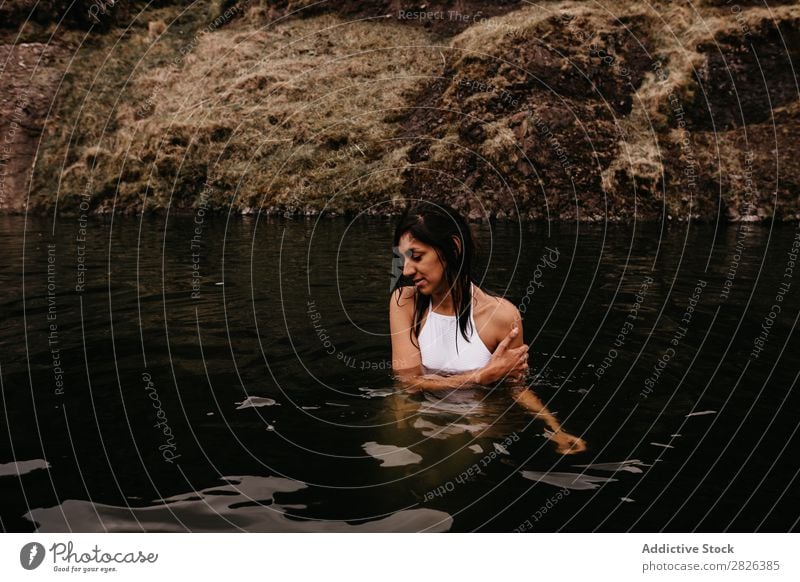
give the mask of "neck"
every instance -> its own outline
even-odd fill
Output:
[[[441,315],[455,315],[455,309],[450,288],[447,288],[447,283],[444,283],[442,288],[436,290],[431,293],[431,302],[434,310]],[[471,289],[471,282],[470,284],[470,291]]]

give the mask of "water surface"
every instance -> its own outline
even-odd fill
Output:
[[[798,280],[786,274],[796,227],[688,225],[522,225],[495,223],[477,226],[483,254],[476,272],[480,282],[524,309],[524,337],[531,346],[531,391],[556,415],[564,430],[587,441],[585,453],[559,455],[542,418],[516,403],[508,388],[411,395],[399,391],[391,377],[387,311],[392,264],[392,222],[384,219],[255,219],[175,216],[80,221],[76,218],[0,217],[2,431],[0,435],[0,518],[6,531],[691,531],[787,531],[797,524],[797,355]]]

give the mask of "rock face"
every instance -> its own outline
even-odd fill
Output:
[[[407,125],[430,135],[432,139],[418,142],[409,155],[416,168],[410,171],[407,194],[415,192],[435,197],[436,192],[450,191],[459,183],[457,205],[476,208],[478,202],[509,216],[556,219],[589,218],[603,215],[606,208],[616,217],[634,216],[623,192],[602,192],[601,176],[618,154],[622,120],[630,115],[636,92],[648,71],[650,46],[641,42],[644,35],[627,33],[609,17],[601,17],[587,10],[547,15],[536,9],[523,9],[489,25],[468,30],[453,41],[447,72],[432,90],[437,94],[423,123],[408,119]],[[444,164],[452,173],[423,174],[417,168]],[[641,18],[629,17],[624,25],[633,31],[642,26]]]
[[[38,43],[22,43],[15,45],[0,45],[0,62],[5,63],[0,76],[3,85],[0,94],[0,212],[19,212],[25,210],[30,184],[30,171],[36,156],[38,143],[51,101],[62,72],[61,62],[65,52],[57,46]]]
[[[124,28],[112,24],[75,58],[55,100],[51,121],[30,124],[32,136],[45,126],[32,180],[31,209],[70,211],[88,200],[94,212],[205,208],[241,212],[364,212],[385,215],[412,199],[444,200],[477,218],[572,220],[800,220],[800,162],[794,153],[800,132],[800,95],[795,71],[800,70],[800,8],[792,4],[712,1],[685,7],[671,3],[583,2],[546,3],[454,1],[411,5],[391,0],[340,2],[231,0],[201,3],[190,15],[168,5],[149,9]],[[64,31],[58,42],[67,47],[78,33]],[[154,36],[152,22],[169,23],[164,32]]]
[[[147,3],[140,0],[39,0],[33,3],[22,0],[8,0],[0,5],[0,26],[8,28],[21,28],[29,22],[46,25],[55,23],[61,26],[86,30],[103,31],[114,25],[125,24],[130,18],[132,12],[136,12]],[[154,4],[165,4],[158,1]]]
[[[425,113],[412,112],[406,120],[408,137],[421,132],[428,137],[412,147],[405,194],[434,198],[441,192],[455,192],[457,206],[469,207],[476,216],[486,207],[500,215],[569,220],[697,219],[714,220],[719,215],[734,220],[772,217],[787,220],[798,219],[798,162],[791,146],[798,133],[798,89],[794,73],[800,60],[798,9],[776,9],[774,15],[755,9],[735,12],[711,9],[697,16],[679,8],[664,7],[660,15],[635,7],[613,12],[579,4],[555,14],[524,7],[482,28],[476,25],[452,40],[447,72],[427,90]]]

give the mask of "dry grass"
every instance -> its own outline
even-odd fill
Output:
[[[547,45],[551,31],[568,27],[575,33],[575,43],[558,42],[556,48],[568,57],[570,65],[585,70],[590,68],[585,59],[588,50],[575,51],[576,45],[586,49],[589,43],[620,32],[620,21],[638,23],[636,30],[629,33],[645,43],[652,64],[634,90],[631,111],[626,115],[614,115],[614,122],[620,130],[613,157],[601,172],[600,183],[604,197],[630,200],[630,187],[635,185],[640,194],[654,198],[663,196],[668,216],[687,217],[698,208],[688,209],[689,199],[678,175],[684,163],[677,159],[681,154],[674,146],[689,137],[694,143],[694,151],[710,183],[716,173],[714,168],[724,168],[742,174],[743,151],[737,140],[721,131],[709,136],[697,130],[692,137],[686,129],[675,127],[677,116],[670,103],[689,108],[698,90],[695,74],[703,70],[706,57],[696,49],[703,43],[714,44],[716,37],[742,35],[744,31],[757,31],[762,20],[784,21],[799,18],[800,10],[796,5],[733,11],[725,2],[709,2],[704,5],[678,4],[667,2],[633,3],[614,0],[597,3],[553,2],[540,3],[469,28],[453,40],[453,47],[460,51],[454,66],[459,76],[484,80],[502,90],[517,71],[513,67],[530,61],[524,52],[530,48],[513,41],[514,37],[533,38]],[[507,173],[519,156],[516,140],[507,133],[510,115],[489,116],[483,127],[488,137],[474,146],[478,153]],[[741,206],[741,189],[735,180],[723,185],[723,195],[731,208]],[[480,99],[489,100],[491,93],[482,93],[460,102],[473,111],[486,111]],[[453,84],[443,95],[443,103],[456,103]],[[591,126],[593,120],[578,107],[574,112]],[[572,16],[567,26],[555,20],[566,14]],[[509,61],[509,65],[491,66],[499,59]],[[434,159],[443,161],[441,146]],[[585,41],[580,33],[592,35],[592,41]],[[620,75],[620,68],[615,64],[611,73]],[[713,198],[714,191],[699,193]],[[755,204],[770,204],[767,199]]]
[[[209,204],[222,208],[232,204],[245,212],[262,207],[313,212],[323,207],[338,211],[397,198],[402,181],[399,173],[405,165],[403,145],[390,140],[395,131],[390,113],[404,107],[412,90],[425,82],[441,66],[436,53],[425,47],[428,39],[423,32],[374,22],[346,23],[329,14],[262,28],[237,22],[220,32],[202,34],[179,67],[168,61],[155,66],[140,67],[121,102],[111,111],[96,115],[85,109],[81,117],[82,139],[70,149],[75,159],[60,175],[62,198],[77,195],[90,180],[99,204],[108,204],[109,193],[117,192],[118,200],[128,208],[147,197],[147,208],[191,207],[207,182],[213,191]],[[180,53],[181,47],[172,37],[161,50]],[[111,113],[113,131],[103,134],[101,128],[106,114]]]
[[[246,17],[232,22],[220,31],[194,36],[231,3],[207,0],[175,23],[176,7],[148,10],[128,34],[111,33],[82,48],[64,85],[41,152],[33,183],[40,207],[51,206],[58,195],[60,209],[75,208],[80,192],[90,191],[96,211],[108,211],[114,203],[125,210],[195,207],[206,184],[211,187],[210,207],[246,213],[260,209],[309,213],[368,209],[378,214],[409,191],[456,199],[455,182],[474,185],[492,211],[510,205],[504,187],[487,172],[469,165],[465,150],[472,150],[499,170],[532,218],[543,217],[540,186],[545,183],[554,191],[555,215],[570,220],[577,210],[568,178],[553,156],[553,147],[534,127],[532,113],[545,117],[562,144],[569,145],[582,216],[601,217],[604,204],[615,218],[632,216],[631,182],[646,193],[654,216],[660,211],[661,187],[666,174],[666,211],[672,215],[689,216],[676,165],[684,130],[677,128],[669,97],[690,108],[697,87],[695,75],[707,61],[696,48],[722,34],[736,35],[743,22],[755,30],[760,19],[788,19],[800,17],[800,7],[750,8],[735,17],[727,5],[610,2],[541,2],[474,25],[450,40],[449,49],[426,29],[385,20],[347,22],[329,14],[268,24],[277,14],[268,2],[250,0]],[[734,134],[716,136],[695,127],[691,136],[707,181],[703,193],[713,202],[714,163],[742,175],[741,151]],[[616,51],[617,63],[605,71],[589,58],[590,45],[600,39]],[[428,184],[415,183],[403,172],[410,164],[437,170],[446,182],[434,183],[434,173],[419,173]],[[496,91],[459,92],[458,78],[490,83]],[[498,105],[498,91],[513,90],[523,104],[515,108]],[[419,103],[422,94],[437,111],[416,111],[411,122],[400,113]],[[166,29],[151,43],[148,22],[165,21]],[[620,75],[620,62],[638,75],[630,87]],[[425,156],[419,154],[413,141],[418,134],[427,142]],[[535,68],[536,83],[518,67]],[[480,137],[471,137],[468,122],[479,126]],[[528,158],[544,173],[530,175]],[[588,88],[587,78],[601,87],[597,93]],[[732,198],[740,180],[722,195]],[[725,162],[707,157],[718,151]],[[793,124],[796,107],[786,114]],[[431,85],[443,73],[450,77]]]
[[[124,137],[133,129],[120,124],[119,112],[126,108],[140,108],[152,96],[140,89],[136,79],[151,76],[153,71],[169,68],[174,56],[206,22],[209,16],[201,1],[196,10],[183,14],[175,8],[154,9],[145,13],[127,29],[114,29],[107,35],[87,35],[83,32],[61,29],[57,40],[71,54],[52,110],[47,120],[32,177],[33,207],[48,208],[58,202],[60,209],[69,211],[76,206],[78,196],[86,191],[93,200],[94,210],[103,211],[113,204],[118,180],[122,205],[130,203],[128,183],[141,170],[130,166],[122,167],[118,162],[127,145]],[[169,25],[157,42],[150,43],[148,21],[164,20]]]
[[[727,6],[717,10],[699,11],[690,5],[671,5],[662,5],[647,14],[652,27],[648,35],[655,43],[653,58],[662,65],[649,72],[638,89],[631,114],[619,120],[626,137],[619,141],[619,154],[602,174],[603,188],[609,191],[618,191],[630,185],[617,180],[621,174],[647,191],[658,192],[665,174],[665,158],[671,155],[663,149],[664,143],[679,144],[685,139],[692,139],[694,153],[706,163],[706,168],[722,167],[741,176],[744,157],[741,146],[723,132],[692,138],[684,128],[670,129],[681,112],[672,109],[669,101],[676,98],[683,107],[692,102],[698,89],[695,75],[704,68],[705,57],[695,49],[702,43],[713,43],[715,37],[742,34],[743,26],[756,30],[761,19],[781,20],[800,17],[798,7],[756,8],[734,14]],[[667,216],[687,216],[689,199],[685,188],[668,188],[665,197]],[[744,190],[734,180],[732,189],[722,192],[735,207],[743,206],[739,199]]]

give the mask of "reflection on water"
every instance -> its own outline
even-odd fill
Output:
[[[0,385],[7,429],[0,432],[0,524],[9,531],[184,531],[311,531],[346,530],[513,531],[545,505],[559,487],[572,491],[534,522],[539,531],[787,529],[795,522],[800,500],[790,485],[799,465],[791,452],[797,438],[797,334],[792,334],[800,303],[794,282],[757,358],[750,357],[781,281],[795,229],[748,226],[720,227],[603,226],[483,225],[477,228],[487,250],[477,271],[482,283],[517,304],[527,296],[523,336],[531,345],[529,386],[414,394],[400,392],[391,375],[387,312],[392,223],[380,219],[305,221],[208,219],[204,224],[198,281],[191,252],[192,218],[96,221],[87,228],[85,287],[76,290],[75,219],[0,218],[0,302]],[[527,288],[544,246],[559,250],[559,262],[539,276],[532,295]],[[691,298],[700,278],[708,283],[696,301]],[[731,284],[731,256],[742,254]],[[690,324],[681,323],[691,299],[694,303]]]
[[[401,510],[389,516],[362,523],[352,524],[341,522],[292,519],[292,511],[304,506],[276,502],[275,496],[294,492],[306,487],[301,483],[284,478],[242,476],[223,478],[220,486],[166,498],[160,503],[142,507],[118,507],[78,500],[67,500],[57,507],[32,510],[25,517],[39,524],[38,532],[63,532],[73,530],[88,532],[124,532],[140,530],[150,532],[216,532],[236,530],[252,532],[392,532],[448,531],[453,521],[445,512],[428,509]]]
[[[646,467],[649,466],[636,459],[619,462],[609,463],[594,463],[586,465],[574,465],[575,467],[592,469],[602,471],[608,471],[612,472],[623,471],[634,473],[642,473],[642,466]]]
[[[270,398],[254,396],[248,396],[245,400],[241,402],[237,402],[238,405],[236,409],[239,410],[245,408],[267,406],[273,406],[278,404],[274,399]]]
[[[522,471],[521,475],[527,479],[540,483],[545,483],[556,487],[574,490],[580,490],[597,489],[602,484],[616,481],[616,479],[591,475],[561,472],[548,472]]]
[[[367,442],[361,447],[371,456],[380,461],[382,467],[390,467],[401,466],[420,463],[422,457],[406,448],[397,447],[393,445],[386,445],[373,442]]]
[[[9,476],[19,476],[38,470],[47,469],[51,466],[43,459],[32,459],[34,460],[17,461],[0,464],[0,477]]]

